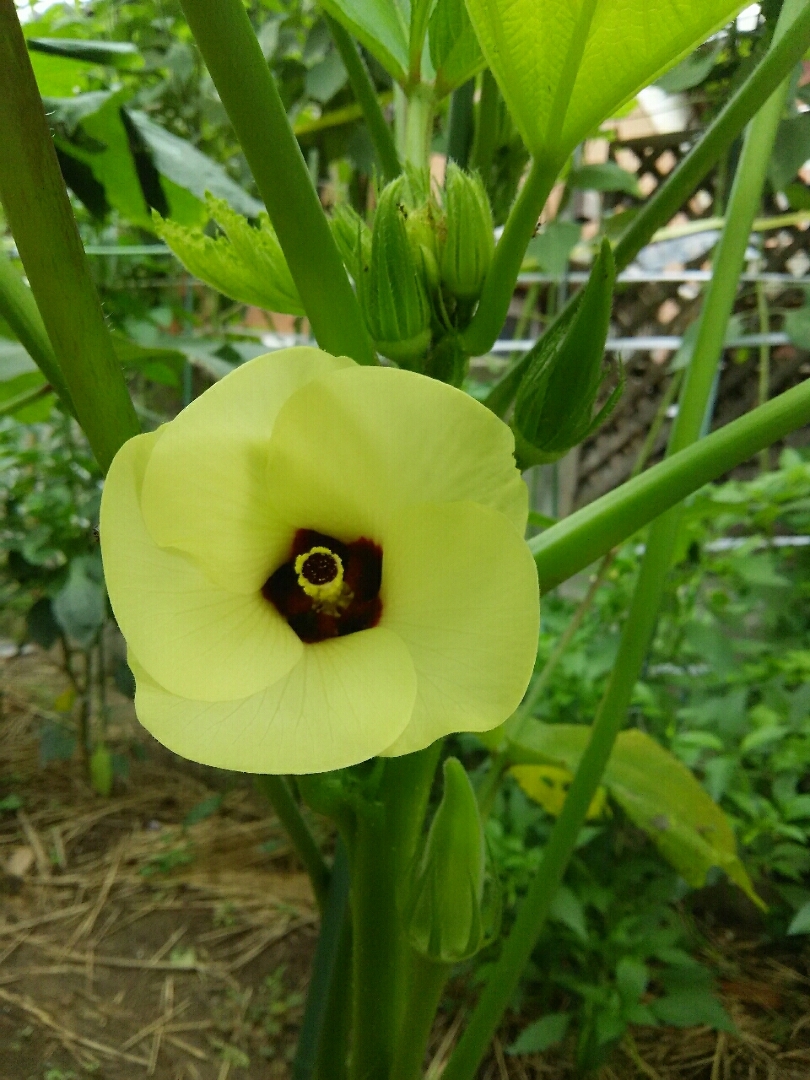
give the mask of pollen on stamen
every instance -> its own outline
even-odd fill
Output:
[[[380,595],[382,571],[382,549],[373,541],[363,538],[347,543],[314,531],[301,529],[295,535],[289,560],[277,569],[264,584],[261,592],[285,618],[303,642],[312,643],[369,629],[378,624],[382,611]]]

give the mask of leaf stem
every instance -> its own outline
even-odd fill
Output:
[[[93,283],[60,169],[13,0],[0,1],[0,197],[35,300],[76,413],[102,470],[106,471],[118,447],[140,429]],[[46,355],[40,333],[34,330],[40,360]]]
[[[420,1080],[425,1054],[442,993],[451,971],[451,965],[435,963],[412,950],[410,956],[410,978],[406,1005],[390,1080]]]
[[[7,321],[13,332],[40,369],[66,408],[75,416],[75,411],[54,351],[32,293],[8,259],[0,257],[0,315]]]
[[[0,402],[0,418],[11,415],[28,405],[32,404],[36,401],[48,394],[53,392],[53,388],[48,384],[44,384],[21,392],[13,397]]]
[[[462,335],[462,347],[468,355],[478,356],[487,352],[496,339],[503,325],[528,243],[534,233],[538,220],[558,174],[559,164],[556,160],[536,158],[533,162],[529,173],[511,209],[485,281],[478,306],[471,322]]]
[[[498,134],[498,114],[501,101],[499,89],[490,70],[486,67],[481,76],[481,91],[476,113],[475,130],[471,152],[471,168],[479,173],[486,187],[487,186],[495,152]]]
[[[283,776],[260,774],[255,777],[255,787],[269,801],[288,834],[293,845],[309,876],[315,896],[322,914],[325,910],[327,904],[330,872],[293,796],[288,783]]]
[[[350,84],[365,119],[386,183],[394,180],[402,171],[391,130],[385,118],[373,83],[358,47],[346,29],[328,14],[324,13],[325,20],[348,74]]]
[[[419,83],[407,93],[406,119],[404,137],[404,157],[406,162],[421,170],[428,166],[430,142],[435,106],[435,98],[432,88]]]
[[[319,345],[332,354],[349,356],[363,365],[377,362],[360,310],[272,76],[241,0],[181,0],[182,8],[244,152],[275,229]]]
[[[338,837],[332,872],[324,907],[320,933],[313,963],[296,1053],[292,1068],[293,1080],[309,1080],[313,1073],[329,1004],[337,963],[341,949],[341,940],[346,928],[349,891],[349,869],[347,852],[342,839]],[[334,1062],[334,1075],[338,1073],[338,1063]]]
[[[449,110],[447,145],[447,156],[462,168],[467,170],[473,137],[475,79],[471,78],[452,92]]]
[[[758,404],[763,404],[768,401],[770,390],[770,346],[763,344],[759,349],[758,394]],[[757,308],[760,333],[764,335],[768,333],[770,326],[770,315],[767,295],[765,289],[764,283],[760,281],[756,285]],[[764,473],[770,470],[770,448],[765,448],[760,454],[760,471]]]
[[[660,463],[549,528],[528,542],[535,556],[542,591],[547,591],[584,569],[601,556],[706,483],[744,462],[764,448],[810,421],[810,379],[805,381]]]

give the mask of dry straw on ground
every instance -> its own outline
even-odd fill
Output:
[[[166,1080],[263,1080],[287,1078],[317,927],[313,897],[278,825],[246,782],[186,765],[149,743],[145,760],[132,762],[130,776],[105,800],[91,793],[79,761],[39,767],[37,734],[64,684],[52,659],[36,653],[3,661],[2,715],[0,719],[0,798],[12,791],[23,799],[21,808],[0,814],[0,1080],[78,1080],[86,1076],[123,1080],[143,1076]],[[620,1045],[599,1080],[806,1080],[810,1075],[810,959],[799,945],[792,954],[778,955],[765,941],[724,931],[713,944],[712,957],[720,963],[725,1004],[739,1029],[735,1037],[703,1028],[689,1030],[636,1028]],[[536,1056],[510,1057],[504,1049],[533,1016],[510,1017],[480,1072],[481,1080],[562,1080],[573,1076],[573,1044]],[[439,1016],[425,1077],[437,1080],[461,1028],[468,1003],[461,985],[454,1005]],[[130,705],[112,694],[111,738],[118,750],[145,736],[135,726]],[[191,824],[183,824],[188,814],[220,795],[215,811]]]

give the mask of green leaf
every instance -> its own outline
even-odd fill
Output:
[[[581,238],[582,228],[579,223],[564,221],[553,221],[544,226],[541,230],[529,243],[526,254],[527,261],[536,261],[540,269],[555,276],[562,276],[567,270],[571,252]]]
[[[483,51],[529,151],[535,156],[546,155],[562,163],[570,150],[638,91],[659,77],[745,6],[737,0],[703,0],[699,3],[685,3],[681,0],[576,0],[562,5],[558,0],[466,0]]]
[[[558,889],[551,906],[549,915],[551,919],[561,923],[569,928],[583,941],[588,941],[588,931],[584,910],[581,902],[574,892],[563,884]]]
[[[91,112],[85,112],[75,130],[75,139],[57,129],[54,134],[54,143],[58,151],[87,167],[95,181],[102,187],[108,203],[134,224],[151,230],[150,212],[130,148],[130,140],[121,118],[122,107],[128,96],[126,91],[121,91],[102,100],[100,107]],[[66,110],[69,104],[50,101],[48,110],[52,116],[54,105]],[[156,191],[152,193],[153,201],[157,194],[166,203],[165,193],[160,190],[158,178]]]
[[[652,1011],[663,1023],[677,1027],[692,1027],[707,1025],[717,1030],[736,1033],[736,1029],[730,1017],[718,999],[709,990],[695,989],[688,989],[674,992],[659,999],[651,1004]]]
[[[308,70],[305,79],[305,88],[308,96],[324,104],[328,102],[346,83],[348,75],[338,52],[330,52],[320,61]]]
[[[39,737],[39,766],[43,768],[53,761],[69,761],[75,751],[77,744],[76,738],[72,731],[63,723],[51,721],[46,721],[42,726]]]
[[[51,599],[47,597],[40,597],[29,609],[26,615],[26,639],[35,643],[44,649],[50,649],[59,638],[61,629],[54,616]]]
[[[806,304],[800,308],[789,311],[785,317],[784,324],[784,330],[794,345],[804,349],[810,349],[810,307]]]
[[[810,934],[810,900],[799,909],[790,924],[787,931],[788,935]]]
[[[133,60],[140,60],[140,55],[136,46],[129,42],[113,42],[95,41],[73,38],[27,38],[27,45],[30,50],[46,54],[95,64],[110,65],[118,67],[131,66]]]
[[[212,795],[198,803],[188,812],[183,820],[183,826],[188,827],[206,819],[218,811],[221,805],[224,796],[220,793]]]
[[[323,9],[344,26],[382,65],[397,81],[404,84],[407,80],[409,61],[409,36],[403,12],[397,0],[322,0]]]
[[[226,202],[209,196],[206,200],[206,206],[211,217],[223,228],[224,234],[215,239],[206,235],[200,227],[190,228],[155,215],[153,227],[191,273],[232,299],[271,311],[303,315],[304,310],[278,240],[266,213],[259,214],[258,228],[253,228],[244,217],[232,210]]]
[[[98,561],[90,556],[81,556],[71,560],[67,582],[53,600],[54,615],[62,630],[81,647],[86,648],[90,645],[103,625],[106,614],[106,599]]]
[[[618,963],[616,969],[616,985],[625,1008],[630,1007],[637,1004],[646,990],[650,979],[650,974],[646,965],[634,957],[627,956],[622,958]]]
[[[251,196],[228,176],[224,168],[195,148],[191,143],[172,134],[153,121],[145,113],[128,108],[127,113],[151,154],[155,166],[160,174],[203,201],[207,193],[224,200],[235,210],[249,217],[255,217],[263,211],[263,204]]]
[[[508,1047],[506,1052],[511,1055],[540,1053],[561,1042],[566,1034],[572,1014],[565,1012],[547,1014],[524,1029],[515,1041]]]
[[[431,59],[436,72],[436,86],[440,97],[465,82],[483,68],[485,61],[477,38],[463,0],[438,0],[429,22],[429,47]]]
[[[769,164],[768,177],[773,188],[778,191],[783,191],[796,176],[797,172],[810,157],[810,113],[802,113],[797,116],[782,120],[779,126]]]
[[[620,732],[603,778],[605,787],[631,820],[651,837],[661,853],[689,884],[695,887],[704,886],[709,868],[718,866],[759,906],[764,907],[736,853],[736,840],[729,821],[692,774],[676,757],[638,729]],[[576,771],[581,755],[590,736],[590,728],[584,725],[548,724],[528,719],[521,727],[518,738],[509,743],[510,762],[514,764],[535,763],[563,764],[572,772]]]
[[[724,46],[722,39],[713,45],[708,45],[698,49],[657,81],[657,86],[669,93],[677,93],[692,89],[702,83],[711,73]]]
[[[617,163],[609,161],[601,164],[584,165],[572,170],[568,178],[569,186],[584,190],[609,191],[618,191],[626,193],[637,198],[641,197],[641,192],[635,175],[620,167]]]
[[[0,800],[0,811],[10,812],[15,811],[21,808],[23,804],[22,799],[17,794],[11,794]]]

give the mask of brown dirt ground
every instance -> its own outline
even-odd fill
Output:
[[[37,734],[41,721],[54,718],[54,702],[66,684],[53,657],[36,652],[0,661],[0,799],[12,791],[23,799],[21,809],[0,814],[0,1080],[128,1080],[142,1076],[171,1080],[287,1080],[318,925],[311,891],[277,823],[249,785],[226,774],[189,765],[164,751],[137,726],[130,702],[110,691],[109,737],[114,750],[138,740],[147,750],[107,800],[92,793],[79,760],[39,767]],[[634,1029],[601,1072],[598,1080],[807,1080],[810,1076],[810,953],[799,938],[794,950],[777,956],[747,931],[710,931],[710,957],[720,969],[724,1002],[740,1033],[733,1036],[707,1029]],[[531,1018],[511,1018],[480,1071],[481,1080],[573,1079],[571,1044],[541,1056],[509,1058],[502,1049]],[[427,1077],[437,1080],[461,1025],[464,1005],[442,1014],[435,1030]],[[216,813],[184,827],[188,811],[217,793],[223,797]]]

